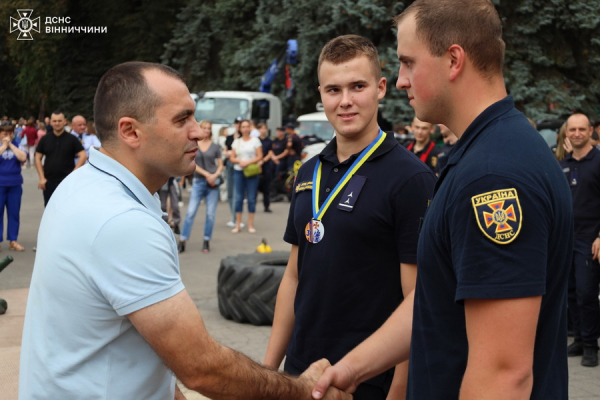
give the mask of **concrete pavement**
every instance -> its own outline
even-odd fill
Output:
[[[220,260],[229,255],[254,252],[263,236],[275,250],[289,250],[289,245],[282,241],[289,203],[272,203],[273,214],[262,213],[262,204],[257,204],[256,224],[257,234],[250,234],[246,231],[233,235],[225,225],[230,217],[228,203],[219,203],[210,254],[201,253],[205,209],[203,204],[199,209],[191,236],[185,252],[180,255],[182,279],[199,310],[211,335],[221,343],[244,353],[260,363],[265,353],[270,331],[270,326],[257,327],[247,324],[240,324],[224,319],[219,315],[216,288],[217,274]],[[30,168],[22,171],[25,179],[19,242],[27,248],[23,254],[7,250],[7,243],[3,241],[0,253],[0,259],[9,254],[16,260],[0,274],[0,296],[8,301],[8,313],[0,316],[0,400],[16,400],[18,391],[18,366],[22,325],[27,293],[36,253],[30,251],[36,242],[37,231],[43,210],[42,192],[37,189],[37,173]],[[570,400],[600,400],[600,368],[586,368],[579,365],[580,357],[569,359],[570,377]],[[197,393],[181,388],[188,400],[207,399]],[[190,194],[184,190],[184,201],[186,205]]]

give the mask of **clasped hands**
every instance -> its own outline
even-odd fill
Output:
[[[356,386],[353,372],[350,369],[339,363],[333,366],[325,359],[321,359],[310,366],[299,378],[305,380],[311,386],[313,399],[320,400],[347,400],[352,399],[352,395],[348,393],[355,392]]]

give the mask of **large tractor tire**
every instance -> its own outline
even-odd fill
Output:
[[[242,323],[249,322],[254,325],[271,325],[273,321],[274,311],[277,292],[289,257],[289,252],[274,252],[270,253],[243,254],[227,257],[221,260],[217,283],[219,311],[223,317]]]

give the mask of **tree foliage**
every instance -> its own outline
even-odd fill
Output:
[[[181,71],[192,91],[209,90],[257,90],[262,76],[272,61],[284,50],[288,39],[297,39],[299,47],[298,63],[291,67],[297,95],[284,103],[285,114],[300,114],[313,111],[318,100],[317,60],[322,46],[337,35],[354,33],[371,39],[379,49],[384,74],[389,80],[383,115],[391,121],[409,121],[413,113],[404,93],[394,89],[397,73],[396,40],[391,19],[413,1],[375,0],[167,0],[163,1],[121,0],[11,0],[0,3],[0,111],[15,114],[34,113],[41,109],[61,108],[71,115],[78,113],[91,116],[93,95],[100,76],[113,65],[128,60],[161,61]],[[534,119],[559,116],[577,109],[595,117],[600,114],[600,30],[600,0],[493,0],[503,21],[506,46],[505,81],[519,108]],[[108,34],[37,34],[34,41],[17,41],[7,26],[10,16],[16,16],[18,8],[31,8],[40,16],[70,16],[74,26],[107,26]],[[284,77],[282,73],[272,85],[274,94],[285,98]]]
[[[79,113],[91,119],[96,86],[104,71],[119,63],[134,60],[158,62],[164,50],[164,43],[170,39],[177,15],[185,0],[146,1],[136,0],[105,0],[101,2],[93,0],[18,0],[0,3],[0,45],[0,65],[2,69],[0,82],[13,82],[13,87],[1,85],[0,90],[0,110],[15,116],[45,114],[59,108],[69,117]],[[41,17],[42,28],[31,41],[18,41],[16,33],[9,33],[8,24],[10,16],[18,18],[17,9],[34,9],[33,17]],[[90,27],[107,27],[107,33],[45,33],[45,17],[69,17],[72,23],[61,26]]]

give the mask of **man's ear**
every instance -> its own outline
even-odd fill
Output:
[[[385,77],[381,77],[379,80],[378,85],[378,98],[379,100],[383,99],[386,93],[387,85],[387,80]]]
[[[449,78],[452,82],[460,75],[465,66],[466,60],[466,54],[463,48],[458,45],[454,44],[449,47],[447,53],[449,64]]]
[[[139,130],[140,124],[136,119],[129,117],[123,117],[119,119],[118,126],[118,135],[120,139],[127,145],[132,148],[138,148],[140,143]]]

